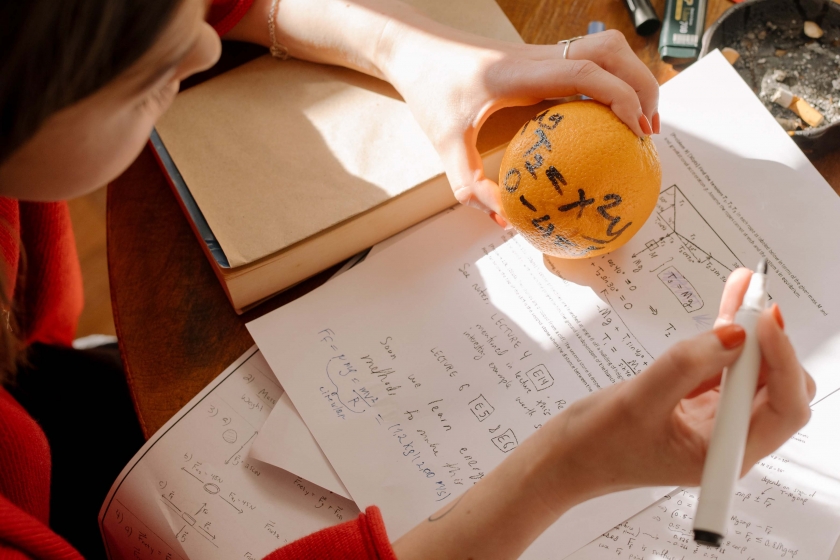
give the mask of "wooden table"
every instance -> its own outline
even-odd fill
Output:
[[[253,344],[244,323],[302,295],[324,282],[329,274],[322,274],[271,300],[241,317],[234,313],[148,147],[124,174],[108,187],[107,218],[108,257],[113,313],[126,370],[138,414],[145,434],[149,437],[192,397]],[[641,59],[647,63],[661,84],[677,73],[661,61],[657,52],[658,35],[646,38],[635,35],[622,0],[497,0],[523,38],[530,43],[552,44],[562,39],[585,33],[589,21],[600,20],[609,28],[622,30]],[[840,153],[833,153],[814,163],[836,190],[840,189]],[[708,22],[712,22],[732,4],[726,0],[709,0]],[[254,55],[240,50],[239,54],[226,57],[218,70]],[[658,13],[663,13],[664,0],[653,0]]]

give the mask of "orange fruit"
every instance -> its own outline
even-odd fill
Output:
[[[642,226],[654,209],[660,191],[661,167],[655,146],[649,137],[639,138],[606,106],[595,101],[587,100],[564,103],[542,112],[524,125],[509,144],[502,161],[500,175],[503,210],[508,222],[542,252],[556,257],[571,258],[593,257],[616,249],[626,243]]]

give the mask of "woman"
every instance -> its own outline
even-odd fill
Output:
[[[175,96],[180,80],[213,64],[220,54],[219,36],[263,44],[276,53],[353,68],[389,81],[400,91],[440,155],[458,201],[484,210],[503,227],[497,184],[484,176],[475,143],[478,128],[498,108],[581,93],[607,104],[638,136],[659,132],[657,83],[618,33],[605,32],[571,43],[566,55],[562,47],[514,45],[480,38],[439,25],[394,0],[221,0],[212,4],[204,0],[33,0],[5,3],[0,8],[0,197],[0,247],[4,255],[6,383],[12,387],[20,344],[43,343],[27,355],[38,375],[65,362],[39,359],[39,355],[70,343],[81,306],[80,278],[65,206],[61,201],[84,194],[114,179],[139,154],[153,125]],[[543,530],[573,505],[605,493],[640,485],[697,484],[716,406],[720,372],[737,358],[746,335],[731,320],[745,290],[749,271],[733,272],[726,287],[717,328],[673,349],[637,378],[583,399],[549,422],[469,492],[391,545],[375,506],[354,521],[315,534],[277,550],[270,558],[352,557],[357,558],[508,558],[518,556]],[[7,391],[0,388],[0,558],[81,558],[78,552],[50,529],[50,452],[62,441],[48,438],[20,403]],[[780,312],[776,306],[762,315],[758,333],[764,358],[761,388],[756,394],[745,468],[776,448],[807,421],[814,388],[784,333]],[[53,464],[53,480],[66,467]],[[26,267],[21,266],[21,245],[27,253]],[[86,382],[73,376],[73,386]]]

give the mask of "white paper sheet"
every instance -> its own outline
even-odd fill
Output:
[[[544,263],[541,255],[516,235],[500,232],[481,214],[462,208],[390,247],[328,285],[248,325],[250,331],[347,488],[360,506],[380,505],[391,537],[395,539],[474,483],[544,421],[576,399],[636,374],[676,341],[712,327],[724,281],[733,268],[753,265],[764,255],[770,260],[770,296],[781,305],[792,337],[802,357],[832,354],[824,348],[840,330],[840,299],[835,288],[840,266],[822,255],[840,255],[840,200],[721,56],[715,52],[662,88],[663,134],[655,138],[663,166],[663,188],[655,214],[631,242],[612,254],[589,260]],[[563,557],[654,501],[655,489],[589,501],[564,516],[526,552],[526,557]],[[840,386],[835,367],[827,359],[810,370],[818,380],[818,399]]]
[[[761,461],[736,486],[734,507],[722,548],[716,550],[697,545],[693,540],[691,530],[699,489],[680,489],[632,518],[612,529],[573,555],[572,560],[607,560],[619,557],[652,560],[670,559],[689,560],[705,558],[742,558],[756,560],[796,559],[840,560],[840,449],[837,432],[840,421],[840,395],[814,406],[812,419],[807,428],[789,441],[782,449]]]
[[[304,478],[341,496],[352,499],[349,493],[308,429],[288,396],[284,392],[272,412],[272,422],[266,424],[251,446],[250,456],[256,459],[278,467]],[[372,256],[432,223],[455,208],[449,208],[393,236],[348,260],[331,278],[337,277],[365,260],[368,256]]]
[[[250,445],[283,392],[258,350],[253,347],[221,374],[152,437],[125,468],[115,482],[100,512],[99,523],[110,559],[258,559],[287,543],[320,529],[355,518],[359,512],[354,504],[299,477],[247,457]]]
[[[260,461],[276,466],[312,482],[327,490],[351,500],[352,498],[293,405],[287,394],[284,393],[278,400],[272,412],[275,419],[272,423],[266,422],[250,449],[249,456]]]

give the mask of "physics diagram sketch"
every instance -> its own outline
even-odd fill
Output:
[[[654,356],[678,339],[689,337],[711,328],[715,320],[724,283],[733,270],[745,266],[677,184],[662,189],[652,217],[629,244],[615,252],[592,259],[573,261],[545,258],[545,266],[557,275],[577,283],[590,285],[605,304],[599,311],[604,332],[598,343],[613,353],[617,342],[625,344],[632,338],[641,348],[631,359],[621,358],[622,367],[633,375],[644,368]],[[633,331],[656,334],[645,346],[633,335]]]
[[[249,458],[248,451],[264,422],[283,392],[259,351],[253,348],[225,371],[152,437],[124,470],[114,485],[100,512],[100,526],[110,559],[152,560],[223,559],[259,559],[285,544],[317,530],[355,518],[359,511],[352,502],[285,471]]]

